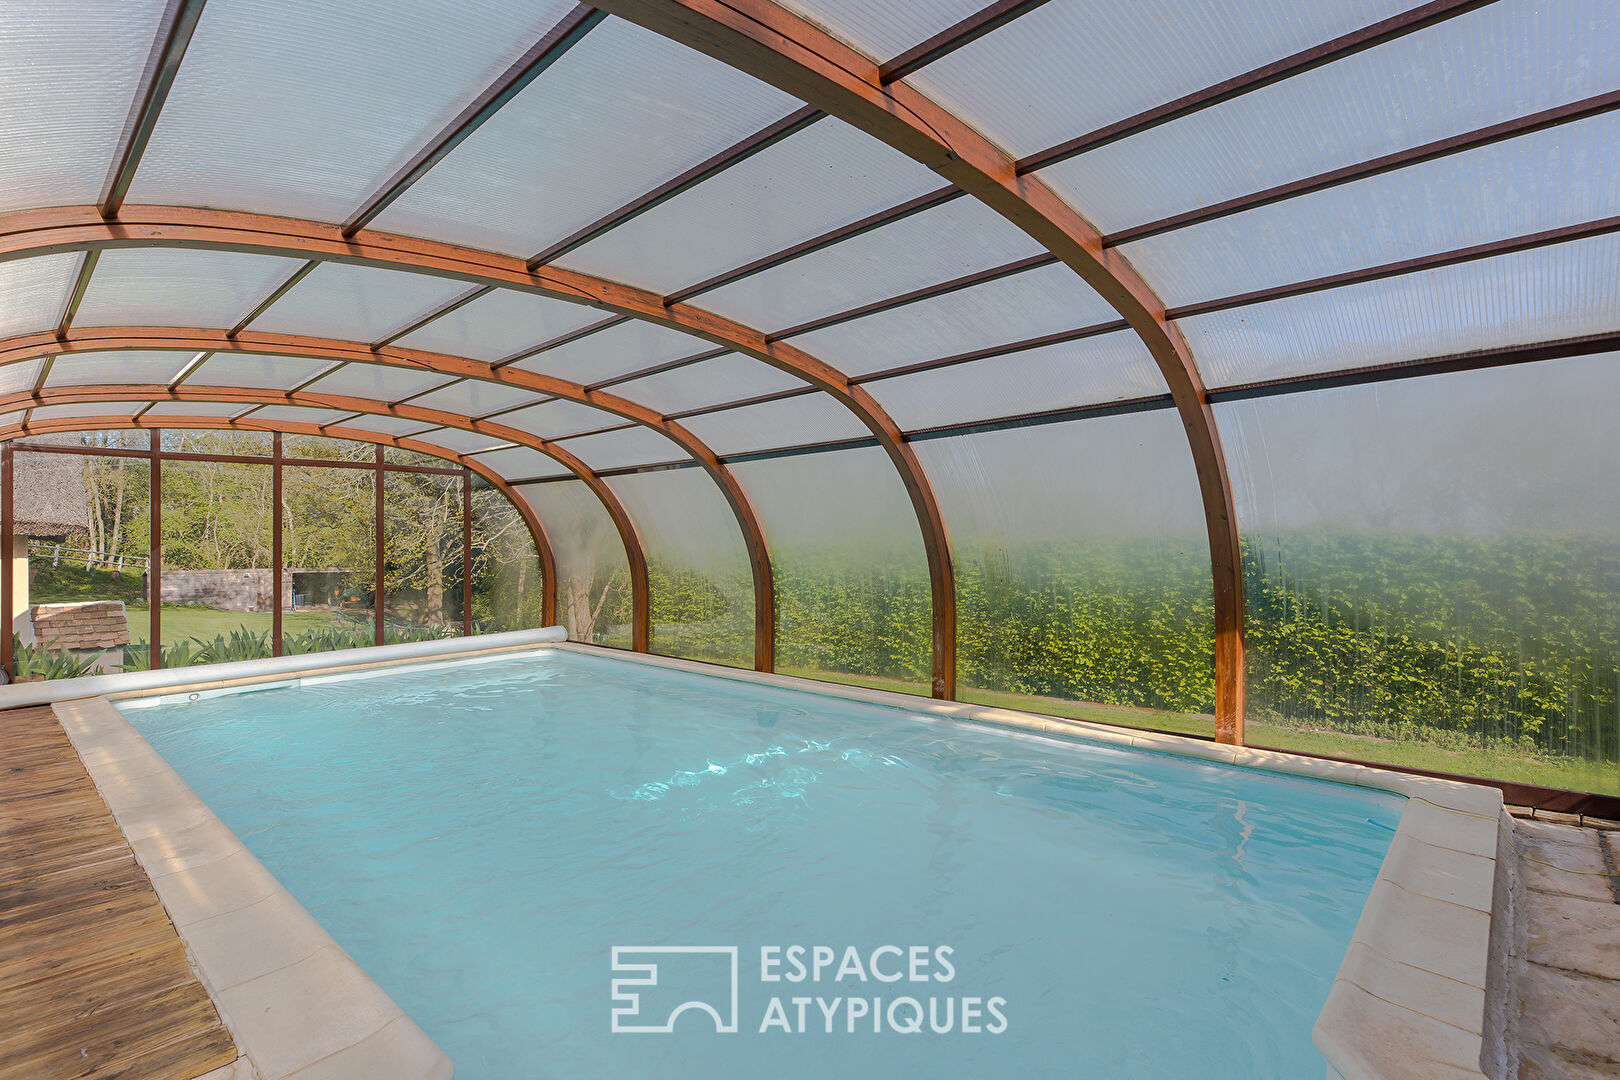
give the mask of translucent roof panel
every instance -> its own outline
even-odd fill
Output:
[[[856,129],[831,118],[825,118],[560,258],[558,265],[668,293],[741,266],[842,225],[868,217],[943,186],[935,173]]]
[[[910,430],[1166,394],[1167,388],[1142,340],[1129,330],[1116,332],[863,384],[902,428]]]
[[[624,422],[622,418],[614,414],[569,400],[554,400],[504,414],[498,419],[501,424],[549,439],[595,430]]]
[[[650,648],[654,653],[752,667],[754,636],[754,590],[748,554],[735,516],[716,483],[701,469],[682,469],[652,474],[640,474],[611,478],[607,482],[634,520],[649,563],[651,628]]]
[[[240,403],[186,401],[161,401],[155,403],[142,415],[146,418],[153,419],[165,417],[233,417],[249,407]]]
[[[0,212],[32,207],[96,203],[110,171],[166,4],[156,0],[84,0],[70,4],[7,4],[0,7],[0,131],[4,132],[4,153],[0,153]]]
[[[472,379],[468,379],[411,399],[411,405],[423,408],[440,410],[474,418],[545,399],[545,395],[520,387]]]
[[[509,440],[455,428],[439,428],[413,434],[413,439],[435,445],[457,453],[469,453],[488,449],[506,444]]]
[[[0,337],[55,329],[66,306],[83,256],[75,253],[60,254],[0,263],[0,297],[4,297],[4,303],[0,303]]]
[[[1609,113],[1129,244],[1120,248],[1169,306],[1226,296],[1585,222],[1620,214],[1620,114]]]
[[[371,343],[401,328],[470,289],[465,282],[369,266],[322,263],[251,323],[251,330],[329,337]]]
[[[59,355],[55,358],[46,381],[47,388],[112,383],[168,385],[192,362],[196,354],[192,352],[127,350],[123,351]]]
[[[391,343],[399,347],[432,351],[492,362],[601,320],[602,312],[591,307],[500,288],[441,317]]]
[[[26,393],[32,390],[37,383],[43,362],[37,358],[24,361],[8,363],[0,366],[0,394]]]
[[[990,208],[972,199],[958,199],[701,295],[693,303],[754,327],[776,331],[1042,253],[1040,245]]]
[[[92,402],[80,404],[50,406],[32,409],[29,422],[99,416],[115,416],[126,417],[131,416],[145,408],[146,402]]]
[[[920,301],[791,338],[790,343],[850,374],[863,374],[999,346],[1052,333],[1107,323],[1118,317],[1110,306],[1065,265],[1050,265],[935,298]]]
[[[203,386],[244,387],[291,391],[326,371],[333,369],[336,365],[334,361],[295,357],[222,352],[213,354],[186,377],[186,385]]]
[[[204,10],[131,191],[131,201],[219,206],[336,222],[352,212],[571,8],[567,0],[467,0],[453,5],[383,0],[233,0]]]
[[[76,327],[118,325],[232,327],[299,267],[295,260],[257,254],[176,248],[131,248],[103,251],[75,319]]]
[[[1571,0],[1551,6],[1529,0],[1503,0],[1041,171],[1039,175],[1105,231],[1117,230],[1529,114],[1616,88],[1620,83],[1620,51],[1607,46],[1620,32],[1620,10],[1606,0]]]
[[[828,395],[820,392],[782,400],[688,417],[679,422],[719,454],[727,455],[806,444],[869,437],[871,432],[848,407]]]
[[[1388,17],[1412,6],[1409,0],[1336,0],[1332,3],[1301,4],[1283,0],[1161,0],[1150,13],[1133,4],[1102,5],[1076,0],[1055,0],[914,73],[908,80],[1016,157],[1022,157]],[[1084,72],[1074,62],[1083,49]]]
[[[275,405],[257,408],[251,414],[251,419],[261,422],[291,422],[311,424],[329,424],[348,415],[341,411],[310,407]]]
[[[559,441],[557,445],[580,458],[589,467],[596,471],[647,464],[689,460],[690,456],[677,444],[657,431],[640,425],[627,428]]]
[[[474,460],[494,470],[505,479],[527,479],[568,474],[568,470],[548,455],[529,447],[519,446],[478,454]]]
[[[375,400],[400,400],[453,381],[453,377],[424,371],[383,364],[347,363],[334,370],[306,388],[309,392],[369,398]]]
[[[387,416],[362,414],[362,415],[343,418],[338,426],[400,437],[409,436],[421,431],[433,429],[433,425],[416,420]]]
[[[786,0],[783,6],[818,24],[876,60],[885,61],[976,13],[984,7],[983,0],[905,0],[899,3],[874,3],[869,0]]]
[[[1620,328],[1620,278],[1613,269],[1620,261],[1620,236],[1610,235],[1179,320],[1206,381],[1211,387],[1431,357],[1472,350],[1577,336]]]
[[[600,500],[581,480],[525,485],[515,489],[541,520],[555,550],[557,614],[573,640],[625,647],[630,646],[631,588],[624,544]]]
[[[611,392],[668,415],[703,406],[747,398],[803,385],[802,380],[743,354],[729,353],[713,359],[614,385]]]
[[[658,364],[693,355],[712,349],[709,343],[686,333],[641,320],[633,319],[585,336],[513,364],[516,369],[540,373],[587,385]]]
[[[797,108],[797,101],[724,65],[624,21],[610,19],[595,28],[375,220],[376,228],[528,257]]]

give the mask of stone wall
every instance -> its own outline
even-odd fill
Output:
[[[240,570],[178,570],[165,567],[161,576],[161,599],[164,603],[201,605],[228,610],[250,612],[266,612],[272,609],[272,570],[268,568]],[[291,573],[283,574],[282,589],[283,610],[290,610],[292,605]]]

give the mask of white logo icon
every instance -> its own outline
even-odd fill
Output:
[[[717,1033],[736,1033],[738,1029],[738,948],[734,946],[613,946],[612,951],[612,971],[619,976],[612,980],[612,1033],[673,1033],[678,1018],[690,1009],[706,1013],[713,1019]],[[699,997],[691,997],[692,990],[711,991]],[[647,1013],[643,1013],[643,997],[648,998]]]

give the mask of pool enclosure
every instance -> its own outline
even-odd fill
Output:
[[[300,574],[326,600],[369,591],[370,632],[382,641],[391,597],[437,592],[411,609],[448,633],[476,630],[478,574],[499,626],[557,621],[597,644],[1513,782],[1620,795],[1620,455],[1610,421],[1620,397],[1620,5],[1613,0],[1334,0],[1326,3],[919,0],[465,0],[461,3],[283,0],[81,0],[0,11],[0,439],[5,439],[5,609],[17,627],[18,559],[41,569],[13,506],[24,459],[94,450],[86,460],[134,462],[150,611],[164,607],[163,573],[267,570],[277,652]],[[236,527],[260,554],[197,558],[162,522],[192,505],[186,472],[208,466],[270,491]],[[354,511],[292,562],[282,546],[327,500],[286,497],[327,467]],[[384,580],[406,564],[438,567],[410,586]]]

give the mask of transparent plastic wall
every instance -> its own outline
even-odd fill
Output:
[[[287,655],[374,645],[375,557],[375,474],[372,470],[289,465],[283,465],[283,618],[283,651]],[[285,438],[283,448],[285,455],[330,460],[363,460],[374,455],[371,446],[327,440]]]
[[[777,671],[838,681],[873,685],[928,695],[930,682],[931,602],[926,556],[917,519],[897,471],[883,451],[862,449],[772,459],[731,466],[757,510],[771,550],[777,606]]]
[[[1613,354],[1225,404],[1217,407],[1244,537],[1250,742],[1446,771],[1611,793],[1620,792],[1620,490],[1620,445],[1613,436],[1613,415],[1620,402],[1620,356]]]
[[[390,472],[384,473],[385,639],[391,641],[456,636],[463,634],[464,514],[461,476],[436,473]]]
[[[715,482],[701,469],[689,468],[620,477],[607,481],[635,520],[645,548],[649,566],[651,628],[650,649],[657,653],[751,668],[754,644],[754,597],[750,564],[738,522]]]
[[[515,490],[530,503],[546,529],[553,547],[558,580],[555,584],[558,617],[573,640],[627,648],[632,645],[632,598],[627,556],[621,539],[604,507],[582,480],[524,485]]]
[[[540,559],[525,519],[502,492],[477,477],[474,482],[472,529],[473,616],[475,633],[489,633],[543,626],[544,581]]]
[[[1212,732],[1214,634],[1208,546],[1191,458],[1177,415],[1169,410],[983,433],[914,443],[939,500],[952,541],[958,600],[958,696],[965,700],[1145,727]]]

